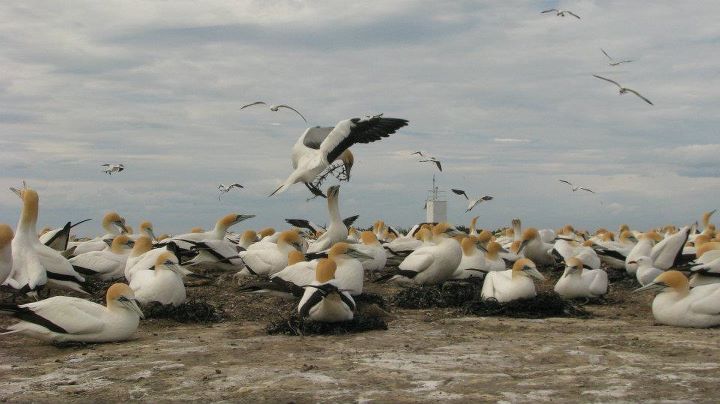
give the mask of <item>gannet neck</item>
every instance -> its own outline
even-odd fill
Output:
[[[331,220],[331,224],[339,223],[343,222],[340,216],[338,199],[337,194],[330,195],[329,193],[328,198],[328,204],[329,216]]]
[[[17,227],[18,233],[23,232],[35,235],[37,234],[36,228],[39,206],[39,198],[37,192],[29,188],[22,191],[23,208],[19,222]]]

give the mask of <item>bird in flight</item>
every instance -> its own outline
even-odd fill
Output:
[[[556,16],[565,17],[566,13],[578,19],[581,19],[578,15],[568,10],[561,10],[553,8],[554,9],[550,9],[542,11],[541,13],[545,13],[556,12]]]
[[[623,60],[617,61],[612,57],[603,49],[601,48],[602,53],[609,59],[609,66],[617,66],[623,63],[629,63],[633,61],[631,60]]]
[[[411,155],[415,155],[416,154],[420,156],[421,157],[425,157],[425,155],[420,151],[416,151],[412,153],[411,154]]]
[[[573,192],[580,190],[583,190],[592,193],[596,193],[590,189],[585,187],[575,186],[570,182],[569,181],[560,179],[559,182],[562,182],[567,184],[570,185],[571,188]]]
[[[646,98],[636,91],[622,86],[620,84],[613,80],[596,75],[593,75],[594,77],[607,81],[616,85],[619,89],[619,94],[622,95],[628,93],[626,92],[630,92],[634,94],[646,102],[651,105],[654,105],[650,100]]]
[[[105,163],[107,164],[102,164],[102,167],[106,167],[102,170],[109,175],[112,175],[112,173],[116,173],[120,172],[124,170],[124,165],[122,164],[117,164]]]
[[[279,104],[281,105],[270,105],[270,110],[274,112],[276,112],[281,108],[285,108],[293,111],[296,113],[307,123],[307,121],[305,117],[298,111],[292,107],[284,104]],[[258,105],[269,105],[262,101],[257,101],[252,103],[248,104],[245,105],[240,108],[241,110],[248,107]]]
[[[228,192],[234,188],[244,188],[241,184],[237,183],[233,183],[228,186],[226,186],[223,184],[219,184],[218,187],[219,192],[218,199],[220,200],[223,194]]]
[[[470,199],[464,190],[456,189],[451,189],[452,192],[458,195],[461,195],[465,197],[468,201],[468,206],[466,210],[466,213],[470,211],[478,204],[485,201],[489,201],[493,199],[493,197],[488,195],[480,197],[476,199]]]
[[[419,160],[419,162],[430,162],[435,164],[441,173],[442,171],[442,166],[440,161],[434,157],[429,157],[429,159]]]

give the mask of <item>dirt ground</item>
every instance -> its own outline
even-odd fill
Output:
[[[142,400],[155,402],[184,400],[301,402],[376,402],[493,401],[497,402],[590,401],[680,401],[717,402],[720,382],[720,348],[717,329],[697,330],[654,325],[650,310],[651,294],[631,295],[632,281],[614,282],[606,303],[584,307],[594,315],[591,319],[568,318],[522,319],[464,316],[456,309],[405,310],[390,306],[387,318],[389,330],[331,336],[268,336],[264,326],[294,309],[294,302],[275,297],[240,294],[230,275],[220,275],[211,284],[189,287],[189,296],[222,307],[226,321],[212,324],[187,324],[165,319],[143,320],[134,341],[60,348],[14,335],[0,337],[0,401],[73,402]],[[395,287],[373,284],[365,284],[370,291],[388,297],[399,291]],[[540,288],[551,289],[553,281],[546,281]],[[0,325],[8,324],[9,319],[0,319]]]

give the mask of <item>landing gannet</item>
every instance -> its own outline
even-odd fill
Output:
[[[536,296],[536,290],[532,278],[544,280],[544,276],[537,270],[535,264],[526,257],[515,262],[511,270],[490,272],[485,277],[481,293],[482,299],[494,299],[501,303],[508,302],[514,300],[532,298]]]
[[[335,185],[328,188],[327,193],[327,203],[330,222],[326,232],[314,242],[310,244],[307,250],[308,253],[315,253],[326,250],[336,243],[347,239],[348,229],[341,219],[339,211],[338,201],[339,197],[339,185]]]
[[[14,235],[12,228],[6,224],[0,224],[0,284],[3,284],[10,274],[12,270],[13,263],[12,250],[12,242]]]
[[[720,325],[720,284],[699,286],[690,289],[687,278],[680,272],[672,270],[660,275],[649,284],[635,290],[637,292],[648,290],[661,290],[654,299],[652,305],[653,316],[658,323],[681,327],[706,328]]]
[[[319,260],[315,272],[315,279],[311,284],[306,286],[304,294],[298,306],[298,311],[302,317],[310,318],[311,320],[323,322],[333,322],[348,321],[353,319],[353,314],[356,307],[355,303],[351,295],[347,291],[341,290],[335,277],[336,265],[332,259],[328,258]]]
[[[157,302],[164,305],[170,305],[177,306],[185,302],[186,298],[186,293],[182,277],[184,274],[183,270],[179,267],[177,258],[173,253],[165,252],[157,257],[153,269],[145,269],[135,272],[130,283],[130,287],[134,292],[137,299],[140,303],[145,304],[152,302]]]
[[[293,250],[302,251],[304,241],[296,231],[288,230],[281,233],[276,243],[266,242],[259,242],[252,245],[253,248],[243,251],[238,254],[245,263],[245,268],[238,272],[239,275],[271,275],[280,271],[288,265],[288,254]]]
[[[633,261],[629,262],[629,264],[636,264],[637,268],[635,273],[637,281],[643,286],[644,286],[652,282],[658,276],[664,272],[664,271],[653,266],[653,262],[651,258],[646,256],[642,256],[637,258]]]
[[[568,14],[578,19],[581,19],[578,15],[568,10],[564,10],[552,8],[552,9],[545,10],[540,13],[545,13],[556,12],[556,16],[565,17],[565,14]]]
[[[103,170],[106,174],[111,175],[114,173],[118,173],[124,170],[125,168],[123,164],[115,164],[107,163],[100,166],[105,167]]]
[[[270,196],[283,192],[294,183],[303,182],[315,195],[323,193],[310,183],[338,158],[342,158],[345,164],[348,177],[352,163],[352,153],[345,153],[349,147],[357,143],[370,143],[394,133],[399,129],[407,125],[408,121],[403,119],[386,118],[380,115],[366,118],[354,118],[341,121],[333,128],[327,127],[323,128],[317,127],[307,129],[294,145],[292,152],[292,161],[294,170],[284,182]]]
[[[571,257],[566,262],[567,265],[562,276],[555,285],[554,290],[562,297],[567,299],[584,298],[595,298],[600,297],[606,294],[608,289],[608,277],[606,272],[601,269],[583,269],[584,264],[579,258]]]
[[[488,195],[476,198],[477,199],[470,199],[464,190],[456,189],[451,189],[453,193],[464,196],[468,202],[468,206],[466,210],[466,213],[470,211],[478,204],[485,201],[489,201],[493,199],[493,197]]]
[[[441,223],[432,228],[432,245],[423,246],[418,248],[405,258],[399,266],[399,271],[391,280],[426,285],[438,284],[450,279],[460,263],[462,256],[462,250],[458,242],[450,237],[459,233],[447,223]]]
[[[142,312],[136,303],[134,293],[126,284],[118,283],[108,288],[106,295],[106,306],[73,297],[57,296],[36,302],[20,305],[0,305],[0,312],[11,315],[23,321],[8,327],[5,334],[20,333],[35,338],[51,342],[109,342],[127,340],[134,334],[138,326],[140,318],[144,318]]]
[[[651,105],[654,105],[651,101],[646,98],[636,91],[622,86],[620,84],[613,80],[596,75],[592,75],[595,77],[612,83],[616,85],[619,89],[619,95],[623,95],[629,92],[634,94],[646,102]]]
[[[278,105],[270,105],[270,110],[274,112],[276,112],[281,108],[283,108],[291,110],[298,114],[307,124],[307,121],[305,117],[298,111],[290,106],[284,104],[280,104]],[[258,105],[267,105],[265,102],[261,101],[258,101],[248,104],[245,105],[240,108],[241,110],[248,107]]]
[[[75,256],[69,260],[75,270],[82,274],[89,276],[96,276],[102,280],[115,280],[123,277],[127,259],[131,251],[130,240],[126,235],[118,235],[113,239],[109,249],[101,251],[93,251]]]

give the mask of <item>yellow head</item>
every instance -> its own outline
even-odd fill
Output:
[[[521,240],[524,241],[529,241],[534,239],[539,238],[539,234],[536,228],[527,228],[527,229],[523,231]]]
[[[0,249],[2,249],[11,244],[14,234],[12,228],[6,224],[0,224]]]
[[[463,254],[467,256],[471,256],[475,254],[477,252],[476,243],[476,239],[473,237],[463,237],[460,241],[461,246],[462,248]]]
[[[328,251],[328,257],[330,258],[334,258],[340,255],[346,254],[348,252],[349,248],[349,244],[344,242],[338,242],[333,245]]]
[[[429,241],[432,237],[432,232],[428,229],[426,228],[422,228],[416,232],[415,237],[417,240],[424,241]]]
[[[337,266],[335,262],[329,258],[323,258],[318,261],[315,272],[315,280],[321,283],[325,283],[335,278],[335,274]]]
[[[533,277],[541,280],[545,279],[543,275],[538,272],[536,266],[532,260],[525,258],[523,258],[516,261],[513,266],[512,271],[512,275],[514,279],[517,276],[524,276]]]
[[[219,219],[218,223],[219,223],[221,228],[222,227],[227,228],[237,223],[240,215],[236,214],[229,214]]]
[[[108,306],[113,302],[124,296],[128,299],[134,299],[135,297],[133,290],[126,284],[122,283],[116,283],[111,285],[106,292],[106,303]]]
[[[130,240],[126,235],[122,234],[116,236],[113,240],[111,244],[110,249],[113,253],[120,254],[127,248]]]
[[[289,245],[298,250],[302,250],[303,244],[303,240],[297,232],[293,230],[286,230],[281,233],[277,241],[278,245],[283,245],[281,244]]]
[[[485,244],[489,242],[492,238],[493,237],[492,233],[487,230],[482,230],[478,235],[478,241],[483,244]]]
[[[131,257],[137,257],[152,249],[152,240],[147,236],[143,235],[135,240],[135,243],[131,252]]]
[[[176,256],[171,252],[168,251],[161,254],[157,257],[154,264],[156,269],[164,265],[177,264],[178,264],[178,260]]]
[[[432,232],[433,236],[435,236],[435,237],[447,234],[451,229],[451,226],[447,223],[440,223],[433,227]]]
[[[275,233],[275,229],[271,227],[261,229],[258,233],[258,236],[261,238],[272,235]]]
[[[494,241],[492,241],[487,244],[487,250],[486,257],[492,260],[496,260],[498,257],[499,252],[502,250],[502,246],[498,243]]]
[[[663,273],[658,276],[653,282],[654,283],[666,287],[671,288],[678,292],[684,292],[688,291],[689,287],[689,283],[687,277],[682,273],[678,271],[674,270],[670,270]]]
[[[247,241],[253,241],[257,239],[257,234],[255,231],[251,230],[245,230],[242,235],[241,238],[242,240]]]
[[[567,267],[573,268],[577,270],[582,270],[584,265],[583,262],[579,259],[575,257],[572,257],[568,259],[567,258],[566,263]]]
[[[362,243],[366,245],[375,245],[379,244],[379,243],[376,236],[373,232],[369,231],[363,231],[360,236]]]
[[[338,158],[342,161],[346,171],[348,181],[350,178],[351,171],[354,163],[354,157],[350,149],[346,149]]]

